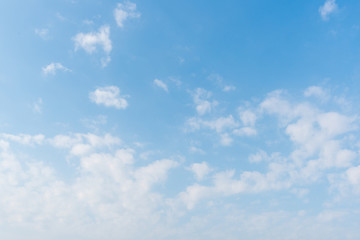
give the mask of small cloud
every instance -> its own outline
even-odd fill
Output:
[[[201,149],[194,146],[191,146],[190,149],[189,149],[191,153],[206,154],[204,150]]]
[[[83,20],[83,23],[87,25],[91,25],[95,23],[91,20],[85,19],[87,20]]]
[[[335,0],[326,0],[326,2],[319,8],[319,12],[321,16],[321,18],[325,21],[327,21],[329,19],[329,15],[333,14],[338,8],[337,4],[336,4]]]
[[[176,58],[178,59],[179,64],[183,64],[185,61],[186,60],[182,57],[181,57]]]
[[[49,38],[49,30],[47,28],[43,28],[41,29],[35,29],[35,34],[36,34],[44,40],[48,40]]]
[[[182,82],[176,77],[169,77],[170,82],[171,81],[178,87],[182,85]]]
[[[91,101],[99,105],[103,105],[107,107],[114,107],[118,109],[125,109],[128,107],[128,103],[126,99],[124,97],[120,96],[120,91],[118,87],[114,86],[109,86],[105,87],[98,88],[94,91],[89,93],[89,97]]]
[[[136,10],[136,4],[129,1],[125,1],[124,3],[119,3],[118,2],[117,7],[114,11],[114,15],[117,25],[122,28],[124,26],[124,22],[128,19],[135,18],[139,18],[141,15],[141,13],[137,11]]]
[[[101,63],[102,67],[105,67],[111,60],[110,56],[109,55],[112,49],[112,43],[110,39],[110,27],[106,25],[102,25],[97,32],[83,33],[78,33],[74,38],[73,36],[73,40],[75,43],[75,51],[76,51],[80,48],[85,49],[83,50],[89,54],[96,52],[98,47],[101,47],[106,55],[105,57],[101,59]]]
[[[57,14],[56,12],[56,16],[60,21],[64,21],[67,20],[66,17],[65,17],[61,14],[58,12]]]
[[[73,40],[75,43],[75,51],[76,51],[80,48],[84,49],[88,54],[91,54],[96,51],[98,46],[101,46],[106,54],[110,53],[112,49],[112,44],[110,38],[109,39],[110,33],[110,27],[106,25],[103,26],[98,29],[98,32],[82,33],[78,33],[74,38],[73,36]]]
[[[236,90],[236,87],[234,86],[225,84],[224,79],[220,74],[213,73],[208,76],[208,80],[212,81],[213,82],[217,85],[223,90],[221,91],[227,92]]]
[[[57,70],[60,70],[66,72],[71,72],[71,70],[65,67],[60,63],[50,63],[50,64],[42,68],[42,70],[43,74],[47,75],[52,74],[50,75],[55,75]]]
[[[43,103],[42,98],[38,98],[38,100],[33,103],[33,112],[36,113],[41,114],[42,112],[42,105]]]
[[[312,86],[308,88],[304,91],[304,96],[306,97],[310,97],[312,96],[318,98],[322,101],[327,101],[329,98],[329,96],[327,92],[322,88],[318,86]]]
[[[236,87],[235,86],[227,85],[223,87],[223,91],[226,92],[232,91],[236,90]]]
[[[168,92],[168,88],[166,84],[160,80],[158,79],[156,79],[153,81],[155,85],[159,87],[165,91]]]
[[[98,127],[102,125],[106,125],[107,123],[107,116],[103,115],[99,115],[94,118],[86,118],[81,120],[81,123],[86,127],[94,130],[98,130]]]
[[[207,91],[206,90],[201,88],[197,88],[193,96],[194,102],[196,105],[196,110],[199,115],[203,115],[207,113],[210,113],[214,107],[218,105],[218,103],[217,101],[213,101],[211,102],[207,100],[212,96],[211,92]]]
[[[101,58],[101,65],[103,68],[107,66],[108,64],[109,62],[110,64],[111,58],[110,56],[106,56],[106,57]]]

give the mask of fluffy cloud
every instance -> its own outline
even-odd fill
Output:
[[[110,38],[109,39],[110,33],[110,27],[106,25],[103,26],[98,29],[98,32],[83,33],[79,33],[72,39],[75,43],[75,50],[78,50],[79,48],[83,48],[86,52],[90,54],[97,50],[97,46],[101,46],[104,52],[108,54],[111,52],[112,48],[112,44]]]
[[[358,211],[346,211],[343,200],[332,191],[337,188],[342,193],[348,190],[352,208],[357,203],[360,190],[360,174],[357,129],[358,118],[354,115],[335,110],[321,104],[309,103],[307,98],[291,102],[284,91],[276,91],[268,95],[249,110],[240,111],[238,118],[226,112],[223,117],[207,118],[197,116],[192,120],[199,130],[212,131],[220,137],[231,138],[234,130],[259,125],[258,134],[265,137],[245,149],[250,151],[249,156],[239,144],[230,151],[236,151],[236,159],[229,161],[218,148],[208,148],[206,156],[193,156],[177,161],[172,158],[142,159],[132,145],[109,133],[102,134],[84,133],[60,134],[50,138],[43,135],[11,134],[0,134],[0,181],[1,185],[0,224],[5,231],[0,231],[0,236],[4,238],[13,235],[20,239],[29,234],[35,239],[98,239],[116,239],[120,236],[127,239],[142,239],[144,235],[158,239],[206,239],[210,236],[215,239],[231,239],[241,235],[250,239],[264,239],[271,233],[271,238],[337,239],[349,232],[350,240],[359,238]],[[316,211],[310,203],[302,203],[309,196],[315,196],[326,202]],[[277,135],[270,136],[281,141],[276,145],[267,141],[264,131],[276,129]],[[289,201],[295,201],[298,209],[286,211]],[[193,157],[206,158],[206,162],[198,159],[191,163]],[[196,179],[186,177],[189,169]],[[321,230],[327,233],[326,237],[313,229]],[[334,194],[337,201],[327,202]],[[246,155],[250,162],[258,164],[246,165]],[[318,187],[322,189],[323,193],[317,196]],[[200,230],[207,234],[198,236]],[[13,234],[9,229],[15,229]]]
[[[156,86],[162,89],[167,92],[168,92],[168,88],[166,84],[162,81],[158,79],[155,79],[153,82]]]
[[[94,91],[89,93],[89,97],[91,101],[99,105],[103,105],[107,107],[114,107],[118,109],[126,109],[128,105],[128,104],[127,100],[123,97],[120,96],[120,91],[118,87],[114,86],[109,86],[105,87],[98,88]]]
[[[326,0],[326,2],[319,8],[319,12],[321,16],[321,18],[325,21],[327,21],[329,19],[329,15],[330,15],[336,11],[338,7],[335,0]]]
[[[169,159],[161,159],[145,165],[135,164],[135,150],[119,146],[119,139],[108,134],[101,136],[90,134],[59,135],[52,138],[41,137],[43,144],[47,143],[51,145],[41,145],[41,148],[52,147],[66,147],[71,155],[76,145],[87,144],[94,150],[75,156],[77,164],[75,173],[76,177],[65,181],[57,174],[56,170],[48,165],[48,161],[37,160],[27,161],[22,154],[12,150],[12,143],[14,142],[27,145],[39,136],[1,134],[0,139],[0,182],[4,187],[0,189],[2,197],[0,208],[1,213],[0,221],[3,226],[13,226],[24,231],[29,228],[35,239],[39,233],[41,238],[58,236],[54,239],[62,238],[66,233],[81,239],[92,238],[97,239],[105,233],[108,227],[121,226],[115,235],[120,236],[126,232],[128,237],[137,238],[136,231],[138,224],[150,221],[156,224],[157,218],[162,215],[157,210],[158,206],[164,203],[160,194],[154,190],[155,186],[164,182],[170,170],[179,166],[176,161]],[[107,234],[108,239],[114,239],[114,232]],[[112,150],[112,146],[117,147]]]
[[[196,117],[188,119],[188,124],[192,130],[200,130],[204,128],[209,128],[220,134],[222,145],[230,144],[232,140],[229,134],[230,129],[234,135],[252,135],[258,133],[253,127],[257,121],[262,121],[262,118],[275,117],[279,123],[277,127],[285,136],[293,147],[291,153],[284,154],[277,152],[268,153],[262,150],[249,156],[249,161],[255,163],[262,163],[267,165],[267,171],[263,172],[253,171],[245,171],[236,176],[236,170],[217,172],[212,178],[214,184],[203,186],[197,183],[191,185],[178,196],[188,209],[192,209],[202,199],[245,193],[253,193],[274,190],[289,189],[300,184],[317,182],[330,172],[341,172],[348,168],[347,172],[343,177],[344,181],[353,184],[357,184],[357,168],[351,168],[358,157],[358,152],[350,143],[351,133],[357,130],[357,117],[333,111],[324,111],[306,101],[290,102],[285,91],[278,90],[268,94],[256,107],[254,111],[246,110],[239,111],[241,123],[235,120],[231,115],[210,121]],[[307,96],[317,95],[324,92],[317,88],[308,88],[305,92]],[[329,180],[330,185],[334,184]]]
[[[88,54],[91,54],[97,51],[98,47],[101,47],[106,55],[105,57],[101,59],[101,63],[104,68],[108,63],[109,63],[111,59],[109,55],[112,49],[112,43],[110,37],[110,27],[106,25],[102,25],[97,32],[83,33],[78,33],[75,37],[74,35],[73,40],[75,44],[75,51],[76,51],[81,48],[85,50]]]
[[[58,69],[59,70],[66,72],[71,72],[71,70],[65,67],[60,63],[50,63],[50,64],[42,68],[42,70],[43,74],[48,75],[55,75]]]
[[[114,15],[117,25],[122,28],[124,26],[124,22],[128,19],[135,18],[139,18],[141,15],[141,13],[136,10],[136,4],[129,1],[125,1],[124,3],[118,3],[116,8],[114,11]]]

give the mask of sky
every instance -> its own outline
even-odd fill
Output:
[[[32,0],[24,1],[0,1],[0,238],[9,240],[36,239],[98,240],[102,239],[147,240],[184,239],[315,240],[360,239],[360,93],[360,2],[353,0],[311,0],[295,1],[243,0],[211,1],[166,1]]]

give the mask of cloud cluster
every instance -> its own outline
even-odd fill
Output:
[[[239,109],[237,115],[240,117],[236,118],[231,114],[224,116],[216,116],[212,114],[214,109],[219,103],[215,100],[210,100],[212,93],[202,88],[199,88],[194,91],[193,96],[193,100],[195,104],[195,108],[198,115],[190,118],[186,121],[186,126],[188,130],[193,131],[197,131],[201,130],[206,129],[213,131],[218,135],[220,140],[220,144],[224,146],[228,146],[232,144],[234,136],[255,136],[257,133],[255,126],[256,120],[257,118],[256,113],[249,109]]]
[[[187,187],[186,191],[182,192],[179,197],[186,205],[188,209],[192,209],[198,201],[216,196],[225,196],[243,193],[254,193],[266,191],[285,189],[293,189],[304,184],[313,183],[327,177],[330,185],[337,185],[331,180],[336,176],[342,180],[342,186],[335,186],[344,190],[344,186],[355,185],[351,188],[355,189],[358,185],[358,168],[355,164],[359,156],[358,152],[351,143],[349,136],[358,129],[357,119],[356,115],[347,115],[334,111],[324,111],[306,101],[292,102],[288,100],[284,91],[278,90],[268,94],[265,99],[258,104],[256,112],[252,112],[248,110],[240,111],[240,117],[242,124],[252,127],[262,118],[275,117],[278,121],[280,128],[284,135],[293,146],[293,150],[288,154],[276,152],[268,153],[262,150],[255,154],[250,155],[249,161],[253,163],[264,162],[267,166],[267,172],[251,171],[245,171],[237,176],[235,169],[214,173],[211,186],[196,183]],[[203,125],[220,133],[226,133],[225,137],[230,137],[226,130],[237,128],[240,123],[230,115],[226,117],[221,117],[212,122],[207,122],[198,118],[191,118],[187,124],[194,129],[200,129]],[[309,87],[303,95],[319,94],[325,91],[319,87]]]
[[[116,235],[119,236],[121,232],[131,235],[131,231],[135,232],[139,222],[156,223],[159,205],[164,203],[160,194],[154,190],[155,186],[166,180],[169,170],[178,166],[176,161],[169,159],[160,159],[145,165],[136,163],[135,150],[122,146],[118,138],[108,134],[101,136],[90,134],[59,135],[52,138],[46,138],[42,135],[35,136],[2,134],[0,138],[0,180],[2,187],[0,191],[2,197],[0,207],[1,216],[0,223],[24,229],[28,227],[38,233],[50,233],[63,237],[65,232],[74,236],[79,235],[97,239],[106,235],[108,239],[114,239],[113,233],[106,231],[111,228],[118,229]],[[68,149],[68,154],[74,157],[72,161],[76,166],[76,177],[66,181],[59,178],[58,172],[48,164],[49,162],[40,159],[28,161],[20,154],[13,150],[13,143],[27,145],[33,142],[37,143],[39,149],[49,148],[62,149]],[[38,230],[46,226],[46,232]]]

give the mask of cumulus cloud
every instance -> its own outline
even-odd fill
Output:
[[[141,14],[141,13],[136,10],[136,4],[129,1],[125,1],[124,3],[118,3],[116,8],[114,11],[114,15],[117,25],[122,28],[123,26],[124,28],[124,22],[128,19],[136,18],[140,18]]]
[[[47,138],[41,143],[48,143],[55,147],[64,147],[72,154],[74,146],[82,143],[89,144],[93,147],[109,144],[104,148],[98,148],[94,151],[89,151],[80,155],[74,155],[78,165],[73,167],[77,178],[64,180],[53,167],[48,164],[48,160],[37,159],[29,161],[21,154],[11,146],[12,141],[27,145],[39,136],[1,134],[0,139],[0,181],[5,187],[1,188],[2,201],[0,206],[2,226],[11,226],[22,230],[31,229],[31,236],[42,239],[48,237],[62,238],[66,235],[74,236],[78,239],[83,239],[91,237],[100,238],[106,233],[107,239],[114,239],[126,232],[128,239],[140,237],[136,234],[139,226],[147,222],[155,224],[148,229],[150,234],[161,213],[158,209],[164,202],[163,198],[154,188],[166,181],[169,171],[178,166],[177,161],[169,159],[162,159],[146,164],[136,164],[135,153],[133,149],[119,146],[117,138],[108,134],[101,136],[77,133],[72,135],[59,135],[53,138]],[[109,227],[113,229],[117,229],[116,233],[107,231]],[[0,233],[1,236],[9,234],[11,230]],[[20,230],[15,236],[23,237]],[[42,145],[37,150],[46,148],[48,146]],[[116,143],[116,148],[112,150],[112,145]],[[145,226],[141,231],[147,231]]]
[[[162,81],[158,79],[154,79],[153,83],[158,87],[162,89],[166,92],[168,92],[168,88],[166,84]]]
[[[107,107],[114,107],[118,109],[125,109],[128,107],[128,103],[125,97],[120,96],[120,91],[118,87],[114,86],[109,86],[105,87],[102,87],[98,88],[94,91],[89,93],[89,97],[91,101],[99,105],[103,105]]]
[[[321,229],[325,232],[332,231],[325,238],[340,238],[349,232],[357,239],[359,235],[358,212],[344,210],[341,199],[336,195],[336,202],[326,203],[316,211],[307,204],[300,204],[302,199],[298,199],[296,210],[287,211],[280,208],[294,197],[304,198],[311,195],[327,202],[333,195],[335,187],[344,192],[349,189],[351,207],[356,205],[360,191],[360,175],[357,126],[359,120],[354,115],[335,110],[321,104],[309,103],[306,98],[295,101],[289,99],[284,91],[277,91],[267,95],[251,110],[239,111],[239,119],[228,113],[221,117],[207,119],[197,116],[192,121],[199,129],[211,130],[220,137],[231,137],[234,130],[262,123],[257,134],[263,134],[263,129],[275,131],[271,138],[279,139],[279,143],[273,148],[266,135],[257,142],[248,144],[245,151],[240,144],[232,149],[237,153],[235,160],[230,162],[218,149],[208,148],[206,156],[194,156],[208,159],[181,167],[184,160],[178,161],[172,158],[161,158],[151,162],[149,158],[142,159],[140,154],[127,143],[112,134],[74,133],[53,136],[18,134],[0,134],[0,178],[1,188],[0,221],[6,231],[0,231],[0,237],[10,234],[7,227],[11,226],[20,234],[30,231],[36,239],[55,239],[73,235],[77,239],[116,239],[120,236],[127,239],[141,239],[144,235],[159,239],[187,239],[192,238],[207,239],[209,235],[196,236],[200,230],[221,239],[234,238],[240,235],[250,239],[264,239],[271,233],[271,237],[291,239],[298,236],[305,239],[321,239],[325,236],[312,229]],[[327,185],[331,189],[326,189],[319,195],[313,190]],[[247,158],[250,162],[259,164],[257,169],[242,162]],[[184,177],[183,171],[191,171],[196,179]],[[63,169],[68,169],[69,176],[64,177]],[[281,210],[273,212],[275,204]],[[263,125],[264,118],[272,119]],[[243,205],[253,206],[244,210]],[[267,150],[259,150],[260,146]],[[222,163],[216,166],[212,163]]]
[[[329,15],[333,14],[336,11],[338,7],[335,0],[326,0],[326,2],[319,8],[319,12],[321,16],[321,18],[325,21],[327,21],[329,19]]]
[[[272,152],[268,153],[262,150],[249,156],[249,161],[253,163],[261,162],[267,165],[267,172],[249,171],[242,172],[236,177],[235,170],[221,172],[214,175],[212,185],[203,186],[196,183],[189,187],[178,196],[190,210],[200,200],[217,196],[230,195],[248,192],[259,192],[273,190],[288,189],[299,183],[313,183],[324,177],[330,171],[340,172],[347,168],[346,174],[342,177],[344,182],[355,186],[358,181],[357,175],[358,169],[352,167],[359,155],[357,151],[351,145],[348,138],[344,137],[357,130],[357,117],[333,111],[324,111],[317,106],[306,101],[293,102],[289,100],[285,91],[278,90],[270,93],[255,107],[256,111],[240,110],[240,117],[241,123],[237,122],[231,115],[211,121],[196,117],[188,119],[187,125],[194,130],[200,130],[204,128],[215,130],[221,138],[221,144],[226,145],[233,140],[229,134],[230,129],[233,135],[253,135],[258,133],[253,127],[259,118],[270,117],[276,117],[278,124],[277,129],[283,132],[293,147],[292,151],[284,155],[279,152]],[[305,92],[305,97],[322,95],[326,90],[310,87]]]
[[[102,25],[97,32],[83,33],[79,33],[73,37],[73,40],[75,44],[75,51],[77,51],[81,48],[82,49],[89,54],[91,54],[97,51],[99,47],[102,48],[102,49],[106,56],[100,60],[103,67],[107,65],[110,61],[111,59],[109,55],[112,49],[112,43],[110,37],[110,27],[107,25]]]
[[[44,75],[55,75],[58,70],[66,72],[71,72],[71,70],[65,67],[60,63],[55,63],[53,62],[42,68],[42,71]]]

